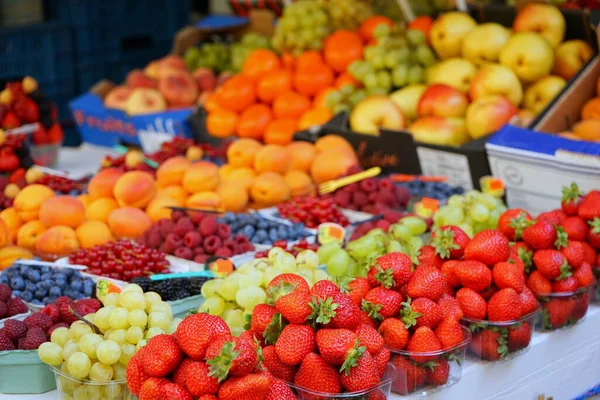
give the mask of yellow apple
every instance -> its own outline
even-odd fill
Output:
[[[512,69],[522,82],[528,83],[533,82],[549,74],[553,65],[554,55],[553,50],[548,41],[539,34],[530,32],[521,32],[512,36],[500,53],[500,63]]]
[[[418,107],[418,116],[423,117],[428,116],[464,118],[467,108],[469,104],[469,100],[466,94],[450,86],[443,84],[435,84],[428,87],[421,97]]]
[[[557,75],[567,80],[568,80],[576,74],[595,53],[589,44],[582,40],[570,40],[561,44],[556,50],[555,55],[554,66],[552,72]]]
[[[497,62],[501,49],[505,46],[511,35],[510,30],[497,23],[485,23],[476,27],[467,34],[463,41],[461,52],[462,56],[473,63],[477,66],[481,66],[485,64]]]
[[[530,3],[519,11],[513,23],[513,30],[516,32],[536,32],[541,34],[550,44],[554,48],[558,47],[565,37],[566,23],[564,17],[557,7],[551,5],[538,3]]]
[[[477,26],[476,21],[466,13],[458,12],[449,12],[443,14],[434,21],[431,27],[429,35],[430,41],[433,48],[441,59],[446,59],[460,56],[463,39],[471,30]]]
[[[523,97],[523,91],[521,83],[515,73],[509,68],[505,66],[497,64],[489,64],[481,68],[471,83],[469,93],[470,99],[475,100],[483,96],[494,94],[502,95],[508,98],[515,106],[519,106]]]
[[[461,91],[466,92],[469,90],[471,83],[477,72],[477,68],[469,61],[461,58],[452,58],[434,65],[429,68],[426,75],[427,83],[431,85],[436,83],[445,84],[453,87]]]
[[[537,115],[559,94],[566,84],[566,82],[563,78],[553,75],[545,77],[528,87],[525,92],[524,101],[523,106]]]
[[[518,113],[518,120],[516,125],[526,128],[533,122],[535,118],[535,114],[531,111],[527,109],[520,109]]]
[[[468,133],[472,139],[476,139],[492,133],[496,131],[511,120],[518,113],[518,109],[505,97],[500,95],[488,95],[480,98],[471,103],[467,111],[466,118],[466,125]]]
[[[359,133],[374,135],[378,135],[380,128],[399,130],[406,126],[406,120],[399,107],[391,100],[387,96],[381,95],[371,95],[359,102],[352,111],[350,115],[350,125],[352,130]]]
[[[465,127],[465,120],[462,118],[447,118],[430,116],[419,118],[409,127],[409,131],[417,142],[439,145],[458,146],[462,145],[470,140]]]
[[[423,84],[411,84],[390,94],[390,98],[400,109],[405,117],[410,121],[414,120],[417,116],[417,112],[419,101],[427,86]]]

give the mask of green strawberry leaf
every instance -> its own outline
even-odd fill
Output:
[[[382,307],[382,305],[369,302],[363,299],[362,302],[362,308],[368,315],[370,317],[375,320],[383,320],[383,318],[379,313],[379,312]]]
[[[186,313],[186,317],[189,316],[193,315],[198,314],[198,310],[196,309],[191,309]],[[209,310],[206,310],[206,313],[209,313]]]
[[[250,330],[251,328],[251,321],[252,315],[250,314],[244,314],[244,318],[246,323],[245,322],[244,329],[245,330]]]
[[[354,347],[348,352],[345,360],[340,369],[340,372],[345,374],[347,376],[352,368],[357,366],[359,360],[363,355],[366,350],[366,346],[360,346],[360,339],[357,338]]]
[[[308,321],[312,321],[313,323],[326,324],[330,322],[330,320],[336,316],[336,309],[338,308],[339,304],[333,302],[333,298],[329,297],[324,300],[313,297],[309,305],[311,308],[312,312],[307,318]]]
[[[518,250],[518,256],[521,260],[523,263],[525,267],[525,272],[528,274],[530,271],[531,267],[533,264],[533,252],[524,248],[520,247]]]
[[[560,267],[560,272],[561,272],[558,278],[555,279],[557,280],[561,280],[566,278],[572,276],[572,272],[571,268],[568,264],[567,260],[566,259]]]
[[[570,185],[562,188],[562,195],[561,202],[564,202],[568,203],[577,201],[583,194],[581,190],[579,188],[576,182],[572,182]]]
[[[541,311],[542,319],[542,327],[546,329],[551,329],[552,327],[552,325],[550,319],[550,313],[544,308],[543,307]]]
[[[270,323],[267,326],[262,334],[266,344],[275,344],[281,333],[284,327],[282,316],[280,313],[276,313],[272,318]]]
[[[456,351],[447,355],[447,358],[448,362],[452,362],[452,361],[456,362],[460,367],[461,363],[460,350],[456,350]]]
[[[411,298],[407,296],[407,301],[402,303],[402,309],[400,313],[401,319],[404,323],[406,329],[416,325],[417,319],[424,314],[418,312],[414,312],[411,307]]]
[[[568,235],[562,226],[557,226],[556,228],[557,234],[557,238],[554,244],[558,250],[568,245]]]
[[[434,368],[440,365],[434,361],[430,361],[422,365],[422,367],[428,369],[433,372]]]
[[[454,232],[450,229],[442,230],[438,228],[435,231],[435,236],[430,244],[435,247],[435,254],[438,254],[441,258],[445,259],[450,257],[451,250],[455,250],[460,249],[460,246],[454,242]]]
[[[499,344],[498,350],[497,350],[500,355],[500,358],[504,358],[508,355],[509,349],[508,351],[507,338],[507,333],[506,329],[504,329],[505,333],[500,335],[497,340],[498,346]]]
[[[521,238],[524,230],[534,222],[526,219],[526,215],[523,211],[518,216],[510,220],[509,227],[514,229],[515,233],[515,239],[517,240]]]
[[[391,268],[384,270],[382,268],[379,264],[376,264],[376,267],[377,271],[375,275],[375,279],[385,288],[388,289],[392,288],[395,284],[394,276],[393,275],[393,271]]]
[[[264,360],[264,357],[260,341],[255,337],[254,338],[254,343],[256,344],[257,362],[257,367],[261,365]]]
[[[231,342],[225,342],[221,347],[220,353],[213,358],[206,361],[209,366],[209,372],[208,376],[213,376],[217,378],[220,383],[227,378],[232,364],[235,359],[241,354],[241,350],[234,350],[235,346],[235,342]]]
[[[487,325],[483,323],[471,323],[470,325],[469,323],[468,329],[473,333],[475,333],[479,331],[487,328]]]
[[[336,277],[331,277],[331,279],[339,288],[342,293],[346,293],[346,294],[350,292],[349,285],[354,279],[354,276],[334,276]]]
[[[588,221],[588,224],[592,227],[591,232],[596,234],[600,234],[600,219],[599,217],[595,217],[594,220],[590,221]]]

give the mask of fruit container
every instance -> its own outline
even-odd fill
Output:
[[[53,374],[50,370],[47,365],[40,360],[36,350],[12,350],[0,352],[0,393],[5,394],[38,394],[47,392],[56,389],[56,383]]]
[[[529,348],[535,326],[539,318],[540,308],[537,310],[514,321],[504,321],[500,322],[466,318],[464,318],[460,321],[472,332],[472,339],[468,347],[469,355],[474,359],[493,362],[506,361],[525,353]]]
[[[351,392],[335,394],[325,393],[312,391],[288,382],[288,385],[295,393],[298,400],[310,400],[317,399],[322,400],[345,399],[343,400],[350,399],[360,400],[367,399],[387,399],[389,396],[392,389],[393,382],[397,379],[397,370],[392,364],[388,364],[383,377],[379,384],[371,389],[355,392]]]
[[[586,287],[583,287],[571,292],[561,292],[545,294],[536,294],[537,300],[542,305],[541,316],[541,322],[539,326],[539,330],[544,331],[551,331],[563,328],[568,328],[584,320],[590,302],[594,295],[594,290],[596,285],[595,283]]]
[[[184,318],[190,310],[197,311],[199,307],[202,304],[204,297],[200,294],[177,300],[169,301],[166,302],[171,305],[172,313],[174,318]]]
[[[425,397],[458,383],[461,379],[466,349],[471,340],[471,332],[463,325],[463,340],[452,348],[431,352],[412,352],[404,350],[395,350],[390,348],[391,354],[390,363],[396,367],[397,376],[392,385],[392,392],[399,395],[407,395]],[[442,372],[438,377],[439,371],[435,370],[436,366],[442,366],[442,363],[447,363],[449,367],[447,376]]]
[[[94,382],[87,380],[82,380],[76,379],[69,375],[54,367],[50,367],[54,375],[56,386],[58,390],[58,398],[63,399],[93,399],[100,398],[108,400],[134,400],[135,396],[130,392],[124,379],[118,381],[102,382]]]
[[[30,315],[29,311],[28,313],[24,313],[16,315],[11,317],[7,317],[2,319],[0,319],[0,328],[3,328],[6,321],[10,319],[16,319],[22,321]],[[25,301],[24,303],[27,305],[27,304]]]
[[[594,288],[592,301],[596,303],[600,303],[600,267],[594,267],[593,270],[594,275],[597,281],[597,283]]]
[[[31,146],[30,153],[33,159],[35,164],[40,166],[53,168],[57,165],[61,143],[56,144],[52,144],[37,146]]]

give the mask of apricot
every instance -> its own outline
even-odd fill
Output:
[[[224,180],[227,182],[235,182],[240,184],[248,190],[252,185],[257,175],[253,169],[249,167],[239,167],[241,168],[236,168],[231,171]]]
[[[122,170],[115,168],[107,168],[100,171],[92,178],[88,184],[88,195],[93,200],[105,197],[113,197],[113,190],[117,181],[123,174]]]
[[[86,218],[90,221],[94,221],[107,222],[108,216],[111,212],[119,207],[119,206],[116,200],[112,198],[100,198],[95,200],[87,207],[86,214]]]
[[[91,197],[87,194],[82,194],[76,197],[79,199],[85,207],[87,210],[87,208],[92,202],[92,201]]]
[[[153,222],[157,221],[164,218],[169,220],[171,217],[172,210],[166,207],[173,206],[181,207],[185,205],[185,200],[176,199],[165,195],[157,195],[150,203],[146,209],[146,212]]]
[[[11,244],[12,242],[10,232],[8,227],[4,220],[0,219],[0,248]]]
[[[157,188],[153,176],[147,172],[139,171],[130,171],[122,175],[115,184],[113,190],[114,197],[122,208],[128,206],[139,208],[145,208],[156,194]]]
[[[4,247],[0,248],[0,271],[1,271],[9,267],[18,259],[33,259],[34,256],[30,250],[21,247],[9,245]]]
[[[357,160],[353,153],[351,154],[343,149],[341,150],[328,150],[318,153],[311,167],[311,175],[316,184],[339,178],[341,176],[346,174],[349,168],[357,164]]]
[[[15,208],[14,207],[10,207],[0,212],[0,218],[5,224],[8,229],[11,238],[13,243],[16,242],[19,229],[22,225],[22,222]]]
[[[312,143],[304,141],[296,141],[287,145],[287,148],[291,156],[291,169],[304,171],[309,172],[313,161],[317,153],[316,147]]]
[[[219,167],[219,176],[220,180],[224,180],[227,179],[230,174],[230,173],[234,171],[235,167],[229,164],[225,164]]]
[[[167,186],[158,190],[156,197],[166,196],[176,200],[184,204],[188,197],[188,194],[183,187],[179,186]]]
[[[55,196],[43,202],[39,210],[39,220],[47,227],[61,225],[75,228],[85,222],[86,214],[85,206],[77,198],[69,196]]]
[[[222,206],[225,211],[238,212],[244,211],[248,205],[249,197],[247,188],[240,183],[232,181],[228,182],[224,182],[220,183],[215,192],[220,196]]]
[[[51,227],[39,236],[36,242],[36,252],[42,259],[54,260],[68,255],[78,250],[80,246],[75,231],[69,226],[58,225]]]
[[[355,152],[351,144],[344,139],[340,136],[332,134],[328,134],[318,139],[315,143],[315,147],[318,153],[319,152],[336,149],[345,149],[349,151],[354,155]]]
[[[258,150],[262,148],[262,144],[255,139],[247,138],[240,138],[230,145],[227,151],[227,160],[229,164],[235,167],[252,167],[254,164],[254,159]]]
[[[132,207],[124,207],[115,210],[110,213],[108,219],[108,225],[113,235],[117,238],[129,238],[134,239],[142,236],[147,229],[152,225],[152,220],[146,213],[138,208]]]
[[[577,123],[572,127],[572,133],[580,138],[580,139],[590,141],[600,141],[600,119],[587,119],[589,120],[584,120]]]
[[[306,172],[299,170],[292,169],[285,174],[284,178],[290,188],[292,197],[304,196],[308,196],[314,194],[315,187],[311,178]]]
[[[185,173],[192,164],[186,157],[178,156],[169,159],[162,163],[156,171],[156,179],[157,183],[160,187],[164,187],[172,185],[181,185]]]
[[[87,221],[78,227],[75,232],[80,244],[81,248],[90,248],[98,245],[102,245],[114,240],[113,236],[110,229],[105,222],[98,221]]]
[[[581,111],[581,120],[596,119],[600,119],[600,97],[596,97],[589,100],[585,103]]]
[[[187,199],[185,206],[190,208],[211,209],[221,209],[222,205],[220,196],[216,192],[210,191],[203,191],[194,194]]]
[[[185,190],[190,193],[197,193],[203,191],[207,191],[214,190],[217,186],[219,182],[219,174],[217,165],[208,161],[201,161],[194,164],[188,169],[184,175],[182,183]]]
[[[46,226],[39,220],[34,220],[26,223],[20,228],[18,233],[17,240],[17,245],[28,249],[33,251],[36,247],[36,243],[40,235],[47,230]]]
[[[34,220],[38,218],[39,209],[44,201],[55,196],[55,194],[53,190],[46,186],[38,184],[34,184],[25,187],[18,193],[14,199],[13,205],[22,221],[25,222]]]
[[[252,200],[264,207],[272,206],[289,199],[291,195],[291,189],[281,174],[270,172],[265,172],[258,176],[251,188],[250,193]]]
[[[254,165],[254,169],[259,173],[269,172],[286,173],[291,167],[291,156],[286,147],[274,144],[269,144],[259,149],[255,156]]]

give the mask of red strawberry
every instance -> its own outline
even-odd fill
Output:
[[[391,359],[391,363],[397,368],[397,377],[392,383],[392,392],[404,395],[414,391],[425,383],[426,379],[426,372],[425,368],[415,364],[407,358],[403,356],[393,356]]]
[[[525,285],[525,273],[523,264],[519,263],[514,263],[505,262],[494,265],[492,272],[494,284],[500,289],[507,288],[512,288],[518,293],[522,292]]]
[[[582,318],[586,315],[588,309],[590,297],[589,291],[585,291],[576,297],[575,301],[575,305],[572,316],[572,321],[575,322]]]
[[[466,260],[468,261],[463,261],[454,268],[454,274],[458,279],[463,287],[470,288],[478,292],[481,292],[490,286],[492,282],[492,272],[488,266],[480,261],[472,260]]]
[[[582,193],[577,185],[574,181],[570,186],[564,187],[562,189],[561,208],[566,214],[570,216],[577,215],[579,207],[583,199]]]
[[[184,358],[175,371],[173,372],[172,379],[173,382],[183,386],[186,387],[185,377],[187,372],[187,370],[189,367],[194,361],[188,358]]]
[[[373,355],[378,353],[384,345],[384,341],[382,337],[379,333],[376,328],[366,324],[361,324],[356,330],[355,332],[359,339],[361,345],[366,347],[369,352]]]
[[[579,287],[586,287],[593,284],[595,281],[595,279],[591,265],[585,262],[573,273],[573,276],[577,281]]]
[[[507,209],[499,218],[498,223],[498,230],[505,235],[508,239],[512,241],[520,239],[525,228],[529,225],[529,221],[532,219],[530,214],[519,208]]]
[[[310,353],[303,359],[294,379],[295,384],[309,390],[317,392],[336,394],[341,392],[341,387],[340,376],[335,368],[326,363],[321,356],[315,353]]]
[[[346,390],[351,392],[367,390],[377,386],[380,382],[379,372],[376,364],[373,358],[369,352],[365,351],[358,359],[354,365],[349,367],[341,373],[340,380],[342,385]]]
[[[185,384],[186,387],[193,396],[200,396],[204,394],[215,394],[218,392],[220,385],[218,378],[211,375],[210,367],[204,361],[191,361],[183,371]]]
[[[539,305],[537,299],[531,290],[526,286],[519,295],[521,302],[522,314],[527,315],[538,310]]]
[[[13,109],[17,118],[18,118],[25,123],[29,123],[38,122],[40,118],[40,115],[38,106],[33,100],[26,96],[20,96],[13,102]]]
[[[442,258],[437,254],[435,247],[430,245],[426,245],[419,248],[418,255],[416,264],[420,267],[425,266],[440,269],[443,262]]]
[[[546,222],[554,226],[560,226],[568,216],[562,209],[557,209],[545,212],[538,215],[536,219],[538,221]]]
[[[189,391],[184,387],[180,385],[173,383],[168,383],[161,387],[161,395],[163,399],[182,400],[193,400],[193,398]]]
[[[456,267],[463,261],[455,260],[448,260],[443,263],[440,269],[442,273],[445,277],[447,283],[452,287],[456,288],[462,285],[461,284],[455,273]]]
[[[144,371],[143,367],[142,362],[143,349],[142,349],[132,357],[127,364],[126,371],[126,377],[127,385],[129,389],[134,395],[139,396],[140,389],[143,384],[149,377]]]
[[[523,239],[530,248],[537,250],[552,249],[557,238],[557,233],[555,227],[550,223],[542,221],[538,221],[523,231]]]
[[[62,143],[62,142],[64,138],[64,134],[61,125],[58,123],[54,123],[47,131],[47,137],[48,143],[53,144],[57,144]]]
[[[533,261],[538,271],[545,277],[550,280],[563,278],[571,275],[571,269],[566,259],[560,251],[551,249],[549,250],[538,250],[534,255]]]
[[[597,258],[597,254],[595,249],[588,243],[584,241],[585,242],[581,242],[582,246],[583,246],[584,256],[584,261],[590,264],[591,265],[596,265]],[[600,265],[600,263],[598,264],[597,265]]]
[[[174,337],[166,334],[161,334],[151,338],[146,345],[142,361],[143,368],[145,373],[152,377],[162,377],[168,375],[176,369],[182,357],[182,353]]]
[[[340,289],[334,282],[327,280],[320,280],[314,284],[310,291],[310,295],[316,297],[320,299],[326,299],[326,298],[340,293]]]
[[[440,343],[443,349],[448,349],[453,347],[461,343],[464,339],[464,335],[461,326],[459,322],[453,318],[445,318],[439,323],[434,332]]]
[[[311,312],[308,319],[324,325],[329,328],[344,328],[354,330],[361,322],[361,310],[352,300],[347,294],[339,293],[324,300],[314,298],[309,305]]]
[[[320,356],[329,364],[335,366],[342,366],[342,364],[355,363],[358,358],[364,349],[359,350],[360,341],[355,333],[347,329],[319,329],[316,335],[316,341]]]
[[[348,285],[348,294],[352,300],[357,306],[361,307],[363,298],[365,297],[368,292],[372,288],[367,278],[359,277],[355,277]]]
[[[427,367],[426,370],[426,382],[432,385],[437,386],[441,386],[446,384],[449,376],[450,366],[447,360],[441,358],[436,360],[434,364]]]
[[[572,292],[576,291],[579,286],[576,278],[572,276],[569,276],[562,279],[552,282],[552,292]]]
[[[398,350],[403,350],[407,346],[409,337],[409,332],[406,327],[405,323],[396,318],[388,318],[383,321],[379,327],[379,332],[382,336],[384,341],[385,346],[391,349]]]
[[[527,280],[527,285],[531,291],[537,294],[546,294],[551,293],[552,289],[552,285],[551,281],[544,276],[541,272],[537,271],[533,271],[529,276]]]
[[[467,245],[465,249],[464,256],[466,260],[474,260],[479,261],[489,266],[492,266],[499,262],[503,262],[507,260],[509,256],[509,241],[501,232],[494,230],[486,230],[476,234]]]
[[[379,390],[371,390],[370,392],[369,390],[368,396],[366,400],[386,400],[387,398],[387,396],[383,391]]]
[[[263,374],[258,374],[254,373],[240,377],[233,377],[226,380],[221,386],[218,393],[218,398],[221,400],[264,400],[269,390],[272,380],[271,378]]]
[[[262,352],[263,356],[263,364],[267,369],[270,372],[277,378],[281,379],[287,382],[292,382],[296,371],[296,367],[288,365],[282,362],[277,355],[274,344],[263,348]]]
[[[479,292],[479,293],[483,299],[487,302],[498,290],[498,289],[495,285],[491,285],[491,286],[484,290],[485,291]]]
[[[287,365],[297,365],[303,360],[306,355],[314,351],[316,347],[315,340],[315,334],[311,326],[290,324],[285,327],[275,345],[276,352],[280,360]]]
[[[437,268],[430,266],[419,266],[414,272],[408,283],[407,289],[408,295],[412,298],[426,297],[436,302],[446,290],[446,282],[444,276]]]
[[[360,320],[361,324],[365,324],[375,328],[379,327],[378,326],[378,324],[370,317],[369,317],[368,313],[361,309],[360,310]]]
[[[418,363],[422,364],[435,360],[439,357],[437,355],[429,356],[420,356],[419,353],[435,352],[442,349],[442,347],[434,332],[429,327],[420,327],[415,330],[407,345],[407,350],[412,353],[409,358]]]
[[[373,358],[377,367],[378,374],[380,379],[384,376],[386,368],[391,356],[391,352],[386,347],[382,347],[379,352],[374,354]]]
[[[575,310],[576,302],[572,297],[567,297],[563,298],[558,297],[554,298],[550,298],[549,301],[544,304],[542,310],[542,327],[546,329],[558,328],[566,325]]]
[[[1,128],[5,130],[17,128],[21,125],[21,121],[19,119],[13,111],[7,111],[3,116],[1,121],[0,124]]]
[[[507,334],[491,329],[486,329],[473,333],[472,339],[468,347],[483,360],[494,361],[504,357],[508,354],[507,339]]]
[[[410,257],[403,253],[397,252],[392,252],[378,258],[375,265],[370,269],[368,274],[369,278],[369,284],[372,286],[382,286],[389,289],[397,289],[407,283],[411,276],[412,264]]]
[[[174,335],[181,350],[191,358],[198,361],[204,358],[207,348],[214,338],[220,334],[231,334],[230,329],[222,318],[203,313],[199,313],[185,318],[179,325]]]
[[[169,379],[164,378],[154,377],[149,377],[141,386],[139,393],[139,400],[162,400],[162,389],[165,385],[170,383]]]
[[[517,292],[513,289],[509,288],[505,288],[500,290],[492,296],[488,302],[487,308],[488,318],[489,321],[511,321],[519,319],[522,315],[521,301]]]
[[[443,318],[450,317],[456,319],[457,321],[461,319],[464,315],[462,310],[457,300],[453,297],[445,293],[444,293],[440,299],[438,300],[438,304],[441,310]]]
[[[258,363],[257,345],[253,341],[237,338],[227,334],[222,334],[213,339],[208,347],[205,355],[207,363],[210,367],[211,375],[222,381],[229,376],[241,376],[246,375],[253,371]]]
[[[274,303],[278,298],[291,292],[297,290],[307,293],[311,293],[309,287],[305,279],[298,275],[290,273],[286,273],[277,276],[272,280],[267,287],[267,298]]]
[[[586,234],[588,225],[583,219],[577,216],[573,216],[566,219],[563,224],[563,228],[567,234],[570,240],[581,241],[586,241]]]
[[[587,240],[591,245],[591,246],[597,250],[600,250],[600,217],[596,217],[591,221],[587,221],[590,226],[587,235]]]
[[[525,242],[516,242],[511,246],[510,250],[509,261],[518,262],[520,261],[524,266],[525,271],[528,273],[533,262],[532,257],[533,259],[533,252],[530,250]]]
[[[443,259],[458,259],[462,258],[466,246],[470,240],[469,236],[459,227],[447,225],[439,228],[432,232],[432,244],[435,249],[437,254]]]
[[[511,353],[522,349],[527,347],[531,341],[532,333],[531,326],[527,322],[523,322],[509,327],[508,332],[508,349]]]
[[[482,320],[485,319],[487,312],[487,306],[486,302],[480,294],[471,289],[467,288],[461,288],[456,294],[456,299],[460,306],[464,314],[464,317],[474,319],[478,319]]]
[[[277,379],[270,385],[267,395],[264,400],[296,400],[297,398],[289,386],[281,380]]]
[[[422,326],[426,326],[432,329],[441,321],[442,317],[441,309],[437,303],[427,298],[417,298],[417,299],[403,303],[404,306],[402,311],[403,321],[410,326],[414,326],[418,327]]]
[[[578,211],[578,215],[586,221],[590,221],[600,216],[600,191],[596,190],[592,190],[585,196],[580,205]]]
[[[310,304],[311,298],[310,294],[300,289],[295,289],[290,292],[280,296],[275,302],[275,307],[285,319],[294,324],[303,324],[312,311]]]
[[[577,241],[568,240],[567,245],[561,248],[560,250],[563,255],[566,259],[569,265],[574,269],[576,269],[580,267],[584,261],[584,252],[582,243]]]
[[[362,309],[372,318],[376,320],[382,320],[397,315],[400,311],[403,298],[401,294],[393,290],[381,287],[377,287],[370,290],[363,300]]]
[[[277,313],[276,308],[267,304],[257,304],[252,313],[250,324],[250,329],[253,331],[258,333],[262,336],[266,329],[268,325],[272,322],[273,318]]]

